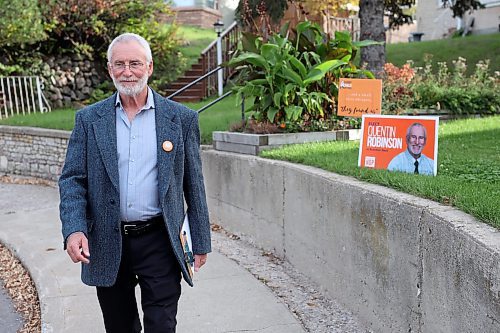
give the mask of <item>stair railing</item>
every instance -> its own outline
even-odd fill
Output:
[[[206,81],[211,79],[212,78],[213,78],[212,74],[224,69],[220,66],[217,66],[217,67],[206,73],[202,76],[191,82],[185,86],[166,97],[167,99],[171,99],[176,96],[180,94],[189,88],[201,81],[203,81],[202,84],[206,83]]]
[[[240,31],[237,22],[233,22],[225,31],[221,33],[222,58],[222,62],[226,62],[229,61],[232,55],[236,50],[238,45]],[[202,63],[202,68],[204,73],[209,72],[218,67],[217,60],[217,40],[215,40],[205,48],[201,53]],[[217,76],[212,76],[202,83],[202,89],[204,93],[204,97],[207,97],[217,92]],[[234,73],[234,69],[230,68],[223,68],[223,81],[226,82],[229,77]]]
[[[166,97],[167,99],[171,99],[182,92],[201,81],[205,82],[205,81],[216,73],[220,70],[224,70],[224,67],[219,66],[214,69],[200,77],[177,91]],[[204,106],[197,110],[198,114],[202,112],[214,105],[218,103],[218,102],[232,94],[232,90],[229,90],[221,96]],[[243,96],[241,106],[241,117],[243,125],[245,122],[245,114],[244,116],[245,110],[244,98]]]

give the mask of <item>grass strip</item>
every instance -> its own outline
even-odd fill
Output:
[[[212,131],[223,131],[228,130],[231,124],[241,121],[241,107],[236,104],[236,97],[231,95],[200,114],[200,124],[201,140],[202,144],[210,144],[212,141]],[[51,129],[72,130],[74,126],[74,119],[76,110],[72,109],[59,109],[46,113],[34,113],[27,115],[18,115],[0,120],[0,125],[22,126],[47,128]],[[197,103],[183,103],[187,106],[194,110],[198,110],[215,98],[211,98]],[[247,103],[247,109],[252,103]]]

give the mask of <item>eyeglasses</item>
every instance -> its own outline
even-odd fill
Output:
[[[425,136],[421,136],[411,135],[409,137],[410,141],[417,142],[415,141],[420,141],[424,142],[426,141],[426,137]]]
[[[116,70],[117,71],[123,71],[127,68],[125,67],[129,67],[130,70],[142,70],[145,64],[139,61],[133,61],[128,64],[127,64],[123,62],[116,62],[111,65],[112,69]]]

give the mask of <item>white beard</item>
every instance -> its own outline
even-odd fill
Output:
[[[119,93],[124,95],[133,97],[139,95],[143,90],[146,87],[148,79],[148,74],[146,71],[142,78],[139,78],[139,79],[137,83],[131,86],[129,86],[123,85],[120,81],[120,77],[116,78],[115,79],[114,75],[111,76],[114,84]]]

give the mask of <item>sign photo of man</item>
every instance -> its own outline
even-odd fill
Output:
[[[407,129],[406,140],[407,149],[394,157],[386,168],[391,171],[397,171],[417,174],[432,175],[434,174],[434,160],[426,156],[422,153],[427,141],[427,132],[425,127],[422,123],[415,122]]]

